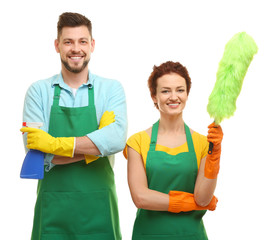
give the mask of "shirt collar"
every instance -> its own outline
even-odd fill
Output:
[[[60,74],[56,75],[57,76],[53,78],[52,83],[52,88],[54,85],[58,85],[62,88],[66,89],[70,89],[70,87],[64,82],[63,77],[61,71]],[[81,86],[89,86],[87,87],[92,88],[93,84],[94,84],[95,76],[93,73],[92,75],[90,71],[88,71],[88,81]]]

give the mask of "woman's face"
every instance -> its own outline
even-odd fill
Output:
[[[174,73],[169,73],[171,74],[166,74],[159,78],[157,80],[156,96],[152,97],[154,103],[157,103],[158,108],[161,113],[169,115],[175,115],[182,114],[183,109],[185,108],[186,102],[188,98],[187,92],[187,88],[185,79],[178,74]]]

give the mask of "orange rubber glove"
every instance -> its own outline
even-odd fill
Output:
[[[214,195],[209,205],[205,207],[200,207],[202,206],[197,205],[194,199],[194,195],[190,193],[179,191],[170,191],[169,194],[169,206],[168,211],[171,212],[175,213],[192,211],[195,210],[208,210],[213,211],[215,210],[218,200]]]
[[[214,122],[208,126],[209,130],[208,131],[207,139],[208,141],[213,143],[213,146],[212,153],[207,155],[206,161],[205,165],[204,176],[209,179],[213,179],[217,178],[220,166],[221,147],[221,143],[223,138],[223,134],[222,129],[220,125],[216,126]]]

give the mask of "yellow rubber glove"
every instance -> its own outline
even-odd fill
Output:
[[[109,111],[105,111],[100,120],[99,129],[100,129],[111,124],[111,123],[115,122],[115,115],[113,111],[107,112]],[[88,164],[98,159],[99,157],[92,155],[85,155],[85,160],[86,164]]]
[[[192,211],[195,210],[209,210],[213,211],[215,210],[218,200],[214,195],[208,206],[204,207],[197,205],[194,199],[194,195],[190,193],[186,192],[178,191],[170,191],[169,194],[169,206],[168,211],[171,212],[175,213]]]
[[[26,147],[30,149],[35,149],[45,153],[50,153],[56,155],[68,157],[73,157],[74,151],[74,144],[75,140],[74,137],[52,137],[51,135],[44,131],[40,129],[27,127],[24,127],[19,130],[24,133],[28,133],[27,136],[27,145]]]
[[[220,125],[216,126],[214,122],[208,126],[209,130],[208,131],[207,139],[208,141],[213,143],[213,146],[212,153],[207,155],[206,161],[205,165],[204,176],[209,179],[213,179],[217,178],[220,166],[221,147],[221,143],[223,138],[223,134],[222,129]]]

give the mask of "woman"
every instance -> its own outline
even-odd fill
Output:
[[[160,113],[160,119],[151,127],[130,137],[124,150],[124,155],[128,160],[128,182],[132,198],[138,209],[133,231],[133,240],[144,239],[166,239],[170,240],[189,239],[208,239],[204,228],[202,218],[207,210],[215,210],[217,199],[213,196],[216,185],[221,149],[221,143],[223,135],[221,126],[210,125],[207,138],[188,128],[183,119],[183,113],[191,86],[191,81],[186,68],[179,63],[167,62],[155,67],[149,78],[148,84],[153,102]],[[208,156],[208,140],[214,144],[212,154]]]

